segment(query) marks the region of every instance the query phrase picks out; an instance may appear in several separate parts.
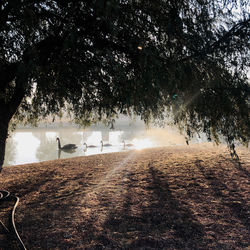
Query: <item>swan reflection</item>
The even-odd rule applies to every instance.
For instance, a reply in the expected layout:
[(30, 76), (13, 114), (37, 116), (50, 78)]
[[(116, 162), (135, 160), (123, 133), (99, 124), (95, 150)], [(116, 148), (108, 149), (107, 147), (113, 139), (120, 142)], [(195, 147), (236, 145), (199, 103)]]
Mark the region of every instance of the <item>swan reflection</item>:
[(62, 152), (70, 154), (72, 154), (76, 152), (76, 149), (58, 149), (58, 159), (62, 158), (61, 157), (61, 154)]

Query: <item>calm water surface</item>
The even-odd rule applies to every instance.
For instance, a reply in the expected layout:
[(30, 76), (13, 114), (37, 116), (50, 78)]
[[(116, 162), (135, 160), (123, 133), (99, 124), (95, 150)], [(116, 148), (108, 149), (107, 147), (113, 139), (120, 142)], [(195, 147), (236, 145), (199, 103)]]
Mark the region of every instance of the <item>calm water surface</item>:
[[(34, 128), (36, 129), (29, 129), (17, 130), (12, 133), (11, 134), (7, 141), (4, 166), (16, 165), (50, 160), (68, 158), (80, 156), (86, 156), (96, 154), (124, 151), (134, 149), (139, 150), (145, 148), (169, 145), (185, 144), (185, 142), (182, 136), (180, 136), (176, 131), (162, 130), (161, 129), (145, 130), (86, 130), (74, 128), (44, 129)], [(60, 138), (62, 146), (69, 143), (77, 144), (77, 149), (71, 152), (60, 150), (58, 150), (57, 137)], [(101, 148), (101, 139), (105, 145), (106, 142), (113, 146)], [(83, 144), (84, 144), (97, 146), (94, 148), (86, 148)], [(126, 144), (132, 144), (132, 145), (124, 147), (123, 139)]]

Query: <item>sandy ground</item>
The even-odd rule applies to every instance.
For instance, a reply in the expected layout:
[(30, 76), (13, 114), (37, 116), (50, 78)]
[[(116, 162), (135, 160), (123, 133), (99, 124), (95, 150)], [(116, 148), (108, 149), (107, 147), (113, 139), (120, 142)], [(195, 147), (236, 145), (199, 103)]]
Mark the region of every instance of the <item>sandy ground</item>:
[[(209, 144), (194, 146), (168, 147), (82, 157), (9, 167), (4, 167), (0, 177), (0, 189), (8, 190), (20, 197), (20, 203), (16, 212), (16, 224), (23, 241), (28, 249), (205, 249), (250, 249), (250, 149), (237, 149), (241, 160), (241, 164), (234, 162), (224, 146), (216, 147)], [(0, 219), (8, 226), (7, 214), (15, 201), (11, 200), (0, 204)], [(7, 239), (0, 224), (0, 249), (16, 249), (17, 245)]]

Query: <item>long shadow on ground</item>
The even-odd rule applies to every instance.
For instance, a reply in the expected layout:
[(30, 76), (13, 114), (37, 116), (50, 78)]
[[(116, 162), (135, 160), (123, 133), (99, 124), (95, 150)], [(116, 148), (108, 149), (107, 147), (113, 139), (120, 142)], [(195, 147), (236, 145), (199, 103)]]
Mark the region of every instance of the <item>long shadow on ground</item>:
[[(170, 166), (154, 163), (125, 165), (117, 171), (112, 167), (80, 169), (77, 167), (64, 178), (63, 171), (44, 171), (43, 176), (32, 174), (30, 178), (17, 180), (7, 190), (18, 194), (24, 199), (17, 217), (18, 221), (17, 226), (28, 249), (186, 249), (242, 249), (249, 246), (249, 193), (249, 180), (247, 172), (235, 166), (225, 167), (226, 163), (233, 164), (230, 160), (219, 158), (214, 159), (215, 165), (207, 167), (206, 162), (198, 160), (189, 164)], [(97, 174), (100, 177), (97, 184)]]
[[(123, 199), (121, 205), (121, 200), (117, 200), (121, 206), (115, 206), (110, 210), (105, 222), (103, 223), (101, 233), (91, 232), (94, 234), (90, 237), (97, 243), (92, 247), (95, 249), (100, 249), (104, 246), (115, 249), (162, 249), (175, 248), (182, 249), (186, 248), (195, 249), (204, 248), (207, 242), (203, 238), (204, 233), (203, 226), (195, 219), (190, 210), (175, 197), (170, 189), (167, 181), (168, 177), (160, 171), (149, 165), (146, 175), (143, 181), (147, 183), (141, 190), (138, 184), (133, 172), (127, 173), (125, 182), (123, 180)], [(102, 206), (101, 200), (99, 205)], [(112, 200), (107, 203), (112, 203)]]

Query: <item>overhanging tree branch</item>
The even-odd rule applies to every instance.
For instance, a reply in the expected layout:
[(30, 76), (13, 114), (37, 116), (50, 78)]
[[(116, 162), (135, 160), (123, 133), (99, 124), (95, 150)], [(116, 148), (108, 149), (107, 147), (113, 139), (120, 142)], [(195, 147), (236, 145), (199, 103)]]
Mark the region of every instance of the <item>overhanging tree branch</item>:
[[(235, 36), (243, 35), (241, 36), (247, 39), (248, 38), (249, 40), (250, 32), (250, 19), (249, 19), (242, 22), (236, 24), (227, 32), (214, 42), (211, 44), (206, 46), (204, 49), (193, 54), (183, 58), (177, 61), (178, 63), (187, 61), (191, 59), (203, 58), (210, 55), (217, 50), (220, 49), (223, 51), (226, 45), (229, 46)], [(224, 46), (221, 45), (225, 42)]]

